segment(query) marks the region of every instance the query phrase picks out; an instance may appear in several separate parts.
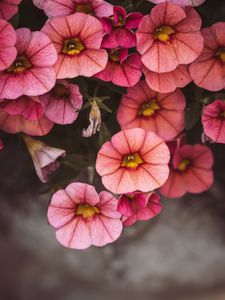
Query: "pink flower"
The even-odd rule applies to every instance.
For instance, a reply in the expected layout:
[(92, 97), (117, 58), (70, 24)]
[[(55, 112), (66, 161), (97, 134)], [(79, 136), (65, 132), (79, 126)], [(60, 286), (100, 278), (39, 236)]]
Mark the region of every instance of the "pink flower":
[(55, 86), (51, 91), (44, 95), (40, 96), (40, 100), (45, 106), (45, 113), (48, 119), (58, 124), (71, 124), (76, 120), (78, 116), (78, 112), (81, 108), (82, 104), (82, 96), (77, 85), (73, 84), (69, 84), (66, 80), (58, 80)]
[(191, 64), (190, 69), (190, 74), (195, 84), (205, 89), (212, 91), (218, 91), (225, 88), (225, 83), (224, 79), (225, 75), (225, 41), (224, 36), (225, 26), (225, 22), (221, 22), (214, 24), (210, 27), (202, 29), (202, 34), (204, 38), (204, 48), (201, 54), (197, 60)]
[(149, 70), (145, 67), (144, 66), (142, 70), (145, 75), (146, 82), (151, 89), (156, 91), (160, 93), (167, 93), (175, 91), (177, 87), (182, 88), (189, 84), (192, 80), (189, 74), (189, 65), (180, 65), (174, 70), (169, 72), (161, 73), (153, 72)]
[(128, 49), (122, 48), (117, 48), (108, 51), (109, 59), (105, 69), (99, 73), (94, 76), (106, 82), (112, 81), (111, 82), (119, 86), (129, 87), (135, 85), (140, 79), (142, 75), (141, 69), (142, 63), (139, 54), (135, 53), (128, 56)]
[(202, 118), (202, 122), (204, 131), (207, 136), (214, 141), (218, 143), (225, 143), (225, 102), (222, 100), (217, 100), (212, 103), (206, 106), (203, 111)]
[(126, 12), (124, 8), (119, 6), (114, 6), (113, 13), (113, 17), (107, 18), (102, 18), (102, 20), (106, 35), (104, 37), (102, 44), (102, 48), (108, 48), (112, 49), (120, 46), (126, 48), (130, 48), (136, 46), (136, 38), (135, 33), (131, 30), (137, 28), (143, 16), (142, 14), (137, 12), (126, 15)]
[(157, 215), (161, 212), (162, 208), (159, 195), (153, 192), (144, 194), (139, 192), (134, 192), (136, 193), (124, 194), (119, 198), (117, 210), (123, 215), (122, 221), (124, 226), (130, 226), (134, 224), (137, 220), (144, 221), (149, 220)]
[(142, 62), (151, 71), (160, 73), (163, 72), (169, 72), (174, 70), (181, 64), (188, 64), (194, 61), (201, 53), (203, 46), (203, 38), (200, 32), (201, 24), (201, 18), (194, 8), (188, 7), (184, 9), (171, 3), (166, 2), (155, 6), (152, 10), (150, 15), (145, 15), (139, 26), (136, 34), (137, 38), (137, 50), (142, 56)]
[[(7, 20), (11, 19), (18, 11), (18, 6), (21, 2), (23, 0), (1, 0), (0, 3), (0, 18)], [(0, 39), (2, 42), (1, 38)]]
[(58, 54), (58, 59), (56, 63), (55, 68), (57, 74), (57, 78), (61, 79), (66, 78), (72, 78), (80, 75), (89, 77), (101, 71), (105, 68), (108, 59), (106, 50), (100, 49), (103, 36), (103, 28), (101, 23), (99, 20), (92, 16), (81, 13), (76, 13), (70, 16), (51, 18), (45, 25), (42, 30), (44, 32), (48, 35), (56, 47)]
[(46, 0), (33, 0), (34, 5), (40, 9), (43, 9), (44, 7), (44, 2), (45, 4)]
[(172, 159), (171, 166), (170, 174), (168, 179), (164, 185), (160, 189), (161, 194), (167, 197), (172, 198), (177, 198), (183, 196), (186, 192), (195, 193), (200, 193), (204, 191), (208, 190), (213, 183), (213, 174), (212, 170), (213, 160), (213, 156), (211, 150), (206, 146), (198, 144), (196, 145), (185, 145), (180, 148), (174, 155)]
[(16, 44), (17, 52), (17, 56), (13, 63), (4, 71), (0, 73), (0, 99), (16, 99), (22, 95), (35, 96), (43, 94), (49, 91), (55, 85), (56, 75), (53, 66), (55, 64), (57, 57), (56, 51), (53, 45), (49, 39), (44, 33), (36, 31), (35, 33), (26, 28), (17, 29), (17, 40)]
[(102, 176), (102, 182), (105, 187), (112, 192), (117, 194), (128, 193), (136, 191), (149, 192), (161, 186), (166, 180), (169, 174), (168, 163), (170, 157), (168, 148), (161, 138), (151, 132), (146, 132), (140, 128), (121, 131), (114, 135), (110, 141), (104, 144), (98, 153), (96, 164), (96, 169), (100, 176)]
[(0, 149), (1, 151), (4, 147), (4, 144), (2, 139), (0, 137)]
[[(11, 24), (4, 20), (0, 19), (0, 42), (1, 40), (0, 47), (0, 71), (1, 71), (9, 67), (16, 57), (17, 53), (17, 51), (15, 47), (16, 39), (16, 33)], [(1, 7), (1, 2), (0, 5)]]
[(2, 100), (0, 103), (0, 129), (6, 132), (10, 133), (14, 133), (23, 132), (30, 135), (35, 135), (40, 136), (48, 134), (53, 127), (54, 123), (48, 120), (44, 114), (44, 105), (39, 101), (38, 97), (32, 97), (22, 96), (17, 99), (13, 100)]
[(167, 2), (170, 2), (180, 6), (198, 6), (204, 3), (207, 0), (147, 0), (149, 1), (156, 4)]
[(74, 12), (78, 12), (96, 16), (98, 18), (111, 16), (113, 13), (113, 6), (105, 1), (101, 0), (46, 0), (44, 6), (44, 10), (46, 14), (50, 17), (54, 17), (70, 15), (76, 13)]
[(141, 128), (147, 131), (151, 131), (155, 133), (164, 140), (169, 140), (177, 136), (184, 128), (184, 120), (185, 98), (182, 92), (178, 88), (175, 92), (168, 94), (160, 94), (150, 89), (145, 81), (141, 81), (135, 86), (128, 89), (127, 94), (123, 96), (117, 112), (117, 119), (122, 129)]
[(118, 239), (122, 231), (122, 223), (120, 220), (120, 213), (116, 211), (118, 201), (109, 193), (104, 191), (98, 194), (93, 186), (83, 183), (73, 182), (67, 186), (65, 190), (60, 190), (53, 194), (50, 205), (48, 209), (48, 218), (49, 222), (56, 230), (56, 238), (65, 247), (76, 249), (86, 249), (92, 245), (101, 247)]
[(24, 135), (23, 134), (23, 138), (29, 152), (32, 158), (36, 172), (39, 178), (43, 183), (47, 182), (51, 174), (57, 170), (60, 165), (60, 162), (56, 160), (60, 157), (65, 156), (65, 150), (57, 148), (51, 147), (39, 140), (31, 138), (30, 136)]

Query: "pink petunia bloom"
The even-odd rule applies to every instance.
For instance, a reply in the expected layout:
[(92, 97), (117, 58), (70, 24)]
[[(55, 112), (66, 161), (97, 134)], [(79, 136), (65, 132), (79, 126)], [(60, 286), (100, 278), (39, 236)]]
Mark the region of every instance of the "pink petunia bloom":
[(202, 29), (202, 34), (204, 38), (204, 48), (201, 54), (197, 60), (191, 64), (190, 69), (190, 74), (195, 84), (205, 89), (212, 91), (218, 91), (225, 88), (225, 83), (224, 79), (225, 75), (225, 41), (224, 36), (225, 26), (225, 22), (219, 22), (214, 24), (210, 27)]
[(136, 33), (137, 39), (137, 50), (142, 56), (142, 62), (150, 71), (161, 73), (173, 71), (181, 64), (188, 64), (194, 61), (200, 54), (203, 48), (203, 38), (200, 32), (201, 24), (202, 23), (201, 18), (194, 8), (188, 7), (184, 9), (171, 3), (166, 2), (155, 6), (152, 10), (150, 15), (145, 15), (140, 24)]
[(2, 139), (0, 137), (0, 149), (1, 151), (4, 147), (4, 144)]
[(40, 95), (45, 93), (52, 89), (56, 80), (56, 74), (53, 66), (57, 59), (57, 54), (55, 49), (48, 36), (41, 32), (32, 32), (26, 28), (21, 28), (16, 30), (17, 36), (16, 49), (17, 47), (17, 56), (13, 63), (4, 71), (0, 73), (0, 99), (15, 99), (21, 96), (21, 95), (34, 96)]
[(44, 106), (37, 97), (22, 96), (17, 99), (13, 100), (1, 100), (0, 105), (0, 129), (6, 132), (10, 133), (14, 133), (23, 132), (30, 135), (35, 135), (40, 136), (48, 134), (53, 127), (54, 123), (47, 119), (47, 118), (44, 114)]
[(44, 2), (45, 4), (46, 0), (33, 0), (34, 5), (40, 9), (43, 9), (44, 7)]
[(47, 16), (52, 17), (64, 16), (73, 14), (76, 12), (84, 13), (98, 17), (98, 18), (111, 16), (113, 13), (113, 6), (109, 3), (103, 0), (46, 0), (44, 4), (44, 10), (47, 15)]
[(58, 80), (54, 88), (49, 92), (39, 97), (41, 102), (45, 105), (45, 113), (49, 120), (50, 120), (57, 124), (71, 124), (76, 120), (78, 116), (78, 112), (81, 108), (83, 102), (82, 100), (82, 96), (80, 93), (78, 85), (73, 84), (69, 84), (66, 80)]
[(189, 84), (192, 80), (189, 74), (189, 65), (180, 65), (174, 70), (169, 72), (161, 73), (153, 72), (149, 70), (145, 67), (144, 66), (142, 70), (145, 75), (146, 82), (151, 89), (156, 91), (160, 93), (168, 93), (172, 92), (176, 90), (176, 88), (182, 88)]
[(115, 48), (117, 49), (108, 50), (109, 59), (105, 69), (99, 73), (94, 76), (106, 82), (112, 81), (111, 82), (119, 86), (129, 87), (135, 85), (140, 79), (142, 75), (141, 69), (142, 65), (141, 59), (139, 54), (135, 53), (128, 56), (128, 49), (122, 48)]
[(145, 193), (135, 192), (136, 193), (124, 194), (119, 198), (117, 209), (123, 216), (122, 220), (124, 226), (130, 226), (134, 224), (137, 220), (144, 221), (149, 220), (157, 215), (161, 212), (162, 208), (159, 195), (153, 192), (149, 193)]
[(183, 7), (186, 6), (198, 6), (204, 3), (207, 0), (147, 0), (149, 1), (156, 4), (167, 2), (171, 2), (172, 3)]
[(49, 222), (56, 230), (56, 238), (65, 247), (76, 249), (86, 249), (92, 245), (101, 247), (118, 239), (122, 231), (122, 223), (120, 219), (121, 215), (117, 210), (117, 206), (118, 200), (109, 193), (104, 191), (98, 194), (93, 186), (83, 183), (73, 182), (67, 186), (65, 190), (60, 190), (53, 194), (50, 205), (48, 209), (48, 218)]
[(102, 22), (105, 30), (106, 35), (104, 37), (102, 44), (102, 48), (108, 48), (112, 49), (120, 46), (126, 48), (130, 48), (136, 46), (136, 38), (135, 34), (132, 30), (137, 28), (143, 16), (141, 13), (136, 12), (126, 15), (126, 12), (124, 8), (119, 6), (114, 6), (113, 13), (113, 17), (107, 18), (102, 18)]
[(203, 127), (205, 135), (214, 141), (218, 143), (225, 143), (225, 102), (222, 100), (217, 100), (212, 103), (208, 105), (203, 109), (202, 120)]
[(18, 11), (18, 6), (21, 2), (23, 0), (1, 0), (0, 3), (0, 18), (7, 20), (11, 19)]
[(65, 156), (65, 150), (53, 147), (51, 147), (39, 140), (31, 138), (30, 136), (24, 135), (23, 134), (23, 138), (29, 152), (32, 158), (36, 172), (39, 178), (43, 183), (47, 182), (51, 174), (56, 171), (59, 167), (60, 166), (60, 162), (58, 160), (60, 157)]
[(151, 131), (155, 133), (164, 140), (169, 140), (177, 136), (184, 128), (184, 120), (185, 98), (181, 90), (177, 89), (175, 92), (167, 94), (160, 94), (150, 89), (145, 81), (141, 81), (135, 86), (128, 89), (127, 94), (123, 96), (117, 112), (117, 119), (122, 129), (141, 128), (146, 131)]
[(103, 28), (101, 23), (99, 20), (92, 16), (81, 13), (76, 13), (69, 16), (52, 18), (46, 23), (42, 30), (44, 32), (48, 35), (56, 47), (58, 54), (58, 59), (56, 63), (55, 68), (57, 74), (57, 78), (61, 79), (68, 78), (72, 78), (80, 75), (90, 77), (104, 69), (107, 63), (108, 58), (106, 50), (100, 49), (103, 36)]
[(213, 174), (212, 170), (213, 160), (213, 156), (211, 150), (206, 146), (198, 144), (194, 145), (187, 145), (181, 146), (179, 150), (176, 151), (172, 159), (171, 166), (170, 174), (168, 179), (164, 185), (160, 189), (161, 194), (169, 198), (175, 198), (182, 197), (186, 192), (195, 193), (200, 193), (209, 189), (213, 183)]
[(0, 47), (0, 71), (1, 71), (9, 67), (15, 59), (17, 54), (17, 51), (15, 47), (16, 41), (16, 33), (11, 24), (4, 20), (0, 19), (0, 42), (1, 40)]
[(163, 185), (166, 180), (167, 180), (169, 172), (168, 164), (170, 156), (168, 148), (162, 139), (152, 132), (146, 132), (140, 128), (121, 131), (114, 135), (111, 140), (103, 145), (98, 153), (96, 164), (96, 169), (99, 175), (102, 176), (102, 182), (105, 187), (112, 192), (118, 194), (128, 193), (136, 191), (149, 192)]

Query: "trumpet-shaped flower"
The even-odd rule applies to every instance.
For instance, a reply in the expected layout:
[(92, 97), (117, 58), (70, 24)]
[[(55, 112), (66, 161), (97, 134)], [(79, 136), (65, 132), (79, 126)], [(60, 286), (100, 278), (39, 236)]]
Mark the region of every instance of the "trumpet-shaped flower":
[(198, 6), (204, 3), (207, 0), (147, 0), (149, 1), (156, 4), (167, 2), (171, 2), (172, 3), (183, 7), (188, 6)]
[(136, 191), (149, 192), (163, 185), (166, 180), (167, 180), (169, 172), (168, 163), (170, 156), (168, 148), (162, 139), (152, 132), (146, 132), (140, 128), (121, 131), (114, 135), (111, 140), (103, 145), (98, 153), (96, 164), (96, 169), (100, 176), (102, 176), (102, 182), (105, 187), (112, 192), (117, 194), (128, 193)]
[(160, 198), (159, 195), (153, 192), (149, 193), (145, 193), (135, 192), (136, 193), (123, 194), (119, 199), (117, 209), (122, 215), (123, 216), (122, 220), (124, 226), (129, 226), (133, 225), (136, 221), (145, 221), (150, 219), (154, 217), (160, 213), (162, 209), (162, 206), (160, 202)]
[(103, 36), (103, 26), (99, 20), (92, 16), (81, 13), (76, 13), (69, 16), (51, 18), (41, 30), (47, 34), (54, 44), (58, 53), (58, 59), (55, 66), (56, 73), (58, 79), (71, 78), (81, 75), (89, 77), (103, 70), (107, 63), (108, 58), (106, 50), (100, 49)]
[[(21, 2), (23, 0), (1, 0), (0, 3), (0, 18), (7, 20), (11, 19), (18, 11), (18, 6)], [(2, 40), (1, 41), (2, 43)]]
[(200, 54), (203, 48), (203, 38), (200, 32), (201, 24), (201, 18), (194, 8), (188, 7), (184, 9), (178, 6), (168, 2), (159, 4), (154, 7), (149, 15), (144, 16), (139, 26), (136, 34), (137, 38), (137, 50), (142, 56), (142, 62), (150, 71), (161, 73), (173, 71), (181, 64), (188, 64), (194, 61)]
[(53, 66), (57, 59), (57, 54), (55, 49), (48, 36), (41, 32), (36, 31), (32, 32), (26, 28), (21, 28), (16, 30), (17, 36), (16, 46), (17, 50), (17, 57), (7, 69), (0, 73), (0, 99), (15, 99), (23, 95), (32, 96), (37, 96), (46, 93), (54, 86), (56, 78), (55, 70)]
[(186, 145), (182, 146), (177, 150), (173, 156), (171, 166), (170, 174), (168, 179), (164, 185), (160, 189), (161, 194), (167, 197), (171, 198), (175, 198), (182, 197), (186, 192), (195, 193), (200, 193), (209, 189), (213, 183), (213, 174), (212, 170), (213, 160), (213, 156), (211, 150), (206, 146), (198, 144), (194, 145)]
[(212, 103), (206, 106), (203, 111), (202, 118), (202, 122), (204, 131), (207, 136), (214, 141), (218, 143), (225, 143), (225, 102), (221, 100), (217, 100)]
[(185, 99), (183, 93), (178, 88), (175, 92), (167, 94), (160, 94), (150, 89), (145, 81), (141, 81), (135, 86), (128, 89), (127, 94), (123, 96), (117, 112), (117, 119), (122, 129), (141, 128), (145, 130), (154, 132), (164, 140), (169, 140), (177, 136), (184, 128), (184, 119)]
[(93, 186), (83, 183), (73, 182), (67, 186), (65, 190), (60, 190), (53, 194), (48, 210), (48, 218), (49, 222), (56, 230), (56, 238), (65, 247), (76, 249), (86, 249), (92, 245), (101, 247), (118, 239), (122, 231), (122, 223), (120, 219), (121, 215), (116, 209), (117, 207), (118, 200), (109, 193), (104, 191), (98, 194)]

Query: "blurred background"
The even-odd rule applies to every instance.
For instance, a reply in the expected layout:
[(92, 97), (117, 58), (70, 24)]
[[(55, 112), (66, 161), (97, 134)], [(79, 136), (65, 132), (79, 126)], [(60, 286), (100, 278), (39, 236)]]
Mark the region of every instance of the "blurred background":
[[(93, 248), (83, 251), (77, 251), (64, 248), (57, 243), (54, 230), (47, 224), (46, 213), (50, 197), (50, 193), (43, 193), (45, 187), (39, 181), (34, 171), (31, 159), (20, 139), (15, 136), (5, 135), (3, 139), (6, 146), (0, 153), (0, 300), (77, 300), (115, 300), (225, 300), (225, 154), (225, 145), (211, 145), (215, 155), (215, 183), (211, 190), (200, 195), (187, 195), (181, 199), (173, 200), (162, 199), (164, 208), (162, 213), (151, 221), (139, 223), (133, 227), (125, 229), (119, 240), (113, 244), (102, 248)], [(206, 0), (205, 4), (198, 8), (204, 20), (204, 27), (220, 20), (225, 22), (225, 0)], [(23, 1), (21, 11), (20, 26), (24, 26), (25, 21), (37, 20), (41, 23), (45, 20), (40, 18), (41, 12), (33, 8), (33, 15), (29, 12), (30, 1)], [(78, 179), (85, 182), (87, 174), (83, 172)], [(33, 29), (40, 28), (38, 21), (34, 24)], [(67, 139), (63, 132), (62, 139)], [(58, 146), (56, 141), (53, 146)]]

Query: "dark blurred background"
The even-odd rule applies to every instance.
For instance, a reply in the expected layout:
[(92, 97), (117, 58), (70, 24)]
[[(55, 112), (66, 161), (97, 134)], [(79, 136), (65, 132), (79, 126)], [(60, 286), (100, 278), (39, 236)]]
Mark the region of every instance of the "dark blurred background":
[[(155, 219), (147, 222), (143, 222), (125, 230), (119, 240), (115, 243), (102, 248), (93, 248), (83, 251), (75, 251), (61, 247), (55, 239), (55, 232), (47, 223), (46, 213), (50, 197), (49, 193), (43, 193), (45, 188), (36, 177), (31, 160), (23, 144), (18, 136), (4, 135), (4, 141), (6, 146), (0, 153), (0, 300), (77, 300), (109, 300), (113, 299), (126, 300), (225, 300), (225, 172), (225, 145), (211, 145), (215, 155), (215, 183), (211, 190), (200, 195), (188, 195), (181, 199), (173, 200), (162, 199), (164, 207), (163, 212)], [(198, 8), (204, 20), (204, 26), (209, 25), (217, 21), (225, 21), (225, 0), (206, 0), (205, 4)], [(41, 20), (42, 13), (33, 8), (34, 16), (29, 13), (29, 1), (23, 1), (20, 27), (27, 20), (34, 18)], [(78, 179), (85, 181), (87, 175), (84, 171)]]

